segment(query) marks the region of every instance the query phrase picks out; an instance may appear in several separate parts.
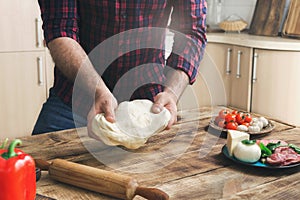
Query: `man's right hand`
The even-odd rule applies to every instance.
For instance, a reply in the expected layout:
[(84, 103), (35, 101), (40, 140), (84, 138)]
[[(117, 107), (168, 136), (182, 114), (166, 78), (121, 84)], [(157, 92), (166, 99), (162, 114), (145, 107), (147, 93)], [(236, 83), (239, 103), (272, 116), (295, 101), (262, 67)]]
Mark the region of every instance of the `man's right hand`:
[(115, 121), (115, 109), (117, 108), (118, 104), (117, 100), (116, 99), (111, 92), (107, 89), (107, 90), (100, 92), (96, 93), (95, 98), (95, 102), (93, 106), (92, 106), (90, 110), (87, 118), (88, 120), (87, 129), (88, 127), (88, 135), (93, 138), (97, 140), (100, 140), (100, 138), (92, 132), (92, 122), (94, 118), (97, 114), (104, 113), (106, 120), (112, 123), (116, 122)]
[[(92, 137), (98, 139), (91, 131), (91, 123), (96, 114), (101, 113), (105, 113), (105, 116), (108, 121), (113, 122), (115, 121), (115, 117), (114, 110), (118, 105), (117, 101), (113, 95), (106, 86), (100, 75), (95, 70), (87, 55), (78, 42), (70, 38), (66, 37), (62, 37), (52, 40), (48, 45), (49, 49), (51, 53), (53, 59), (56, 65), (59, 69), (69, 80), (74, 82), (75, 78), (78, 83), (88, 94), (93, 95), (95, 91), (96, 91), (95, 98), (95, 102), (89, 112), (87, 117), (88, 123), (88, 134)], [(96, 90), (94, 89), (96, 84)]]

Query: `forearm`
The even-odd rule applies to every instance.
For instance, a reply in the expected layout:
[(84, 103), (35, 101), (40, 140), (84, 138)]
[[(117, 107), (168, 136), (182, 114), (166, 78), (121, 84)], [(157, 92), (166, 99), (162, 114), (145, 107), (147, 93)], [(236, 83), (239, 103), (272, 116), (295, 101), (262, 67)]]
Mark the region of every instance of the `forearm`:
[(165, 86), (164, 92), (170, 93), (173, 97), (176, 103), (177, 103), (180, 97), (186, 88), (189, 82), (189, 78), (186, 73), (181, 70), (170, 70), (167, 74), (167, 80)]
[[(61, 37), (53, 40), (48, 43), (48, 46), (52, 57), (56, 65), (59, 69), (69, 80), (74, 82), (76, 78), (91, 95), (94, 91), (95, 85), (97, 85), (96, 90), (97, 94), (105, 92), (108, 90), (103, 81), (101, 77), (96, 71), (89, 60), (87, 55), (80, 45), (74, 40), (70, 38), (66, 37)], [(80, 75), (78, 73), (80, 69)]]

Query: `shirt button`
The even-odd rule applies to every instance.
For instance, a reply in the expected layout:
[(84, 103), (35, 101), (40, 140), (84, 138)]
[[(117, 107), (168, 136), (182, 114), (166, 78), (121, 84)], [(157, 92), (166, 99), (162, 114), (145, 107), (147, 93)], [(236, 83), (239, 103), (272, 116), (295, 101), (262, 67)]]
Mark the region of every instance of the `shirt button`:
[(127, 18), (127, 14), (126, 13), (122, 13), (124, 14), (121, 14), (122, 18), (125, 18), (123, 19)]

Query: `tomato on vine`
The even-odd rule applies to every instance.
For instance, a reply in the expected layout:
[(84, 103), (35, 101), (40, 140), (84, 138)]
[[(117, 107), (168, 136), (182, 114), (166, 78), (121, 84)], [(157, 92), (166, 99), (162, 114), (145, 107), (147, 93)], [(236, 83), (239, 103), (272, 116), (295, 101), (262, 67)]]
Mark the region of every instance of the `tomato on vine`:
[(252, 116), (248, 113), (247, 113), (243, 116), (245, 116), (245, 120), (243, 121), (250, 123), (252, 120)]
[(236, 122), (230, 122), (226, 124), (226, 128), (232, 130), (236, 130), (238, 125)]
[(230, 113), (225, 116), (225, 121), (228, 122), (235, 122), (236, 120), (236, 116), (237, 115), (233, 114)]
[(219, 111), (219, 115), (218, 116), (223, 119), (225, 119), (225, 116), (231, 112), (227, 109), (223, 109)]
[(234, 110), (230, 113), (236, 115), (240, 112), (239, 111), (235, 110)]
[(218, 126), (221, 128), (225, 128), (226, 124), (226, 122), (223, 118), (223, 120), (221, 120), (218, 122)]
[(236, 122), (240, 125), (244, 123), (245, 121), (245, 115), (241, 112), (237, 114), (236, 117)]
[(244, 125), (247, 127), (251, 126), (250, 125), (250, 124), (251, 123), (245, 122), (241, 124)]

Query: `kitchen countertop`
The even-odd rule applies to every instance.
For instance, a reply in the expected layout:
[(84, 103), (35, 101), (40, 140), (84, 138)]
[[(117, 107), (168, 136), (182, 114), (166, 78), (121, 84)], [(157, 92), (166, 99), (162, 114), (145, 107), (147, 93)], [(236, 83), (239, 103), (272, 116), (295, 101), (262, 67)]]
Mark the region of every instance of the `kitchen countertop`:
[[(74, 129), (21, 138), (23, 142), (19, 148), (36, 158), (52, 161), (56, 158), (61, 158), (70, 161), (131, 176), (137, 179), (140, 185), (146, 187), (155, 187), (167, 192), (171, 200), (178, 200), (187, 199), (191, 200), (208, 199), (300, 199), (300, 176), (299, 167), (272, 170), (263, 168), (257, 168), (238, 164), (226, 158), (220, 151), (226, 142), (225, 137), (219, 137), (215, 132), (208, 133), (206, 128), (212, 116), (211, 107), (192, 110), (179, 111), (179, 122), (169, 130), (164, 131), (151, 137), (145, 146), (138, 150), (128, 151), (129, 155), (116, 158), (112, 153), (116, 149), (100, 144), (86, 135), (86, 128)], [(37, 193), (42, 195), (61, 200), (97, 199), (106, 200), (115, 199), (110, 197), (55, 181), (50, 178), (47, 172), (43, 172), (41, 178), (37, 184)], [(270, 134), (255, 136), (269, 139), (281, 139), (300, 146), (300, 129), (282, 122), (271, 120), (275, 128)], [(143, 199), (137, 195), (134, 199)], [(143, 157), (144, 153), (150, 157)], [(115, 160), (106, 159), (110, 157)], [(93, 151), (88, 152), (87, 148)]]
[(208, 42), (221, 43), (236, 45), (245, 46), (245, 47), (256, 48), (274, 50), (281, 50), (296, 51), (300, 51), (300, 40), (298, 39), (284, 38), (280, 37), (262, 36), (252, 35), (245, 33), (208, 33), (207, 36)]

